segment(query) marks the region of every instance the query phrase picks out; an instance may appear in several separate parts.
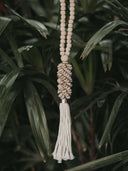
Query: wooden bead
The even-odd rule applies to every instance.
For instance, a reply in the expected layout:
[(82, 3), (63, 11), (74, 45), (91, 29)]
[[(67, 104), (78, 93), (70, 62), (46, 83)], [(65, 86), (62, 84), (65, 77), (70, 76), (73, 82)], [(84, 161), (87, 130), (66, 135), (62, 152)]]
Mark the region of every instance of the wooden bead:
[(65, 15), (65, 11), (61, 11), (60, 13), (61, 15)]
[(60, 3), (65, 3), (65, 0), (60, 0)]
[(63, 43), (65, 43), (65, 40), (60, 40), (60, 44)]
[(64, 44), (60, 43), (60, 47), (64, 47)]
[(68, 35), (71, 36), (72, 34), (72, 32), (68, 32)]
[(61, 28), (65, 27), (65, 23), (61, 23), (60, 26)]
[(73, 20), (69, 20), (69, 24), (73, 24)]
[(68, 26), (68, 28), (72, 28), (73, 26), (73, 24), (69, 23)]
[(74, 3), (75, 0), (70, 0), (70, 3)]
[(61, 35), (66, 35), (66, 31), (64, 29), (61, 33)]
[(60, 27), (60, 29), (62, 32), (66, 29), (64, 27)]
[(73, 28), (68, 28), (68, 32), (72, 32)]
[(60, 51), (64, 51), (64, 47), (62, 47), (61, 46)]
[(65, 19), (63, 18), (61, 18), (60, 23), (65, 23)]
[(71, 44), (71, 39), (67, 39), (67, 43), (70, 44)]
[(66, 55), (69, 56), (70, 52), (69, 50), (67, 53), (66, 51)]
[(60, 54), (62, 57), (65, 53), (64, 52), (60, 52)]
[(61, 11), (65, 11), (66, 9), (65, 5), (64, 7), (63, 5), (61, 8)]
[(61, 15), (61, 19), (65, 19), (67, 17), (65, 15)]
[(61, 61), (63, 62), (67, 62), (68, 60), (68, 56), (66, 55), (62, 56), (61, 57)]
[(69, 48), (71, 48), (71, 43), (68, 43), (67, 46)]
[(71, 47), (66, 47), (66, 52), (70, 51)]
[(61, 35), (60, 39), (61, 37), (61, 39), (65, 39), (65, 35)]
[[(74, 16), (75, 15), (74, 11), (70, 11), (70, 16)], [(63, 10), (62, 12), (64, 12)]]
[(74, 20), (75, 18), (75, 16), (74, 15), (70, 15), (69, 19), (70, 17), (70, 20)]
[(71, 35), (68, 34), (67, 36), (67, 40), (70, 40), (71, 39)]
[(73, 12), (74, 12), (75, 7), (74, 6), (70, 6), (70, 11)]
[(70, 3), (70, 7), (75, 7), (75, 3)]

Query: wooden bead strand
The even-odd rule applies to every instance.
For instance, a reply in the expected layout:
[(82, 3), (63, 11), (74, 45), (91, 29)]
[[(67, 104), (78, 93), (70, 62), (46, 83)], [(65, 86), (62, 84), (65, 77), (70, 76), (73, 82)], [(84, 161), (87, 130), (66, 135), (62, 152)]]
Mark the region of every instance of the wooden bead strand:
[[(71, 46), (72, 46), (71, 44), (71, 40), (73, 28), (73, 24), (75, 16), (75, 2), (74, 0), (70, 0), (70, 14), (68, 23), (67, 34), (67, 38), (66, 35), (66, 29), (65, 27), (66, 23), (65, 25), (66, 17), (66, 5), (65, 0), (60, 0), (61, 11), (60, 12), (61, 16), (60, 25), (61, 34), (60, 39), (60, 50), (61, 60), (64, 64), (65, 63), (68, 61), (68, 58), (70, 54)], [(65, 46), (65, 42), (66, 44), (66, 49)]]

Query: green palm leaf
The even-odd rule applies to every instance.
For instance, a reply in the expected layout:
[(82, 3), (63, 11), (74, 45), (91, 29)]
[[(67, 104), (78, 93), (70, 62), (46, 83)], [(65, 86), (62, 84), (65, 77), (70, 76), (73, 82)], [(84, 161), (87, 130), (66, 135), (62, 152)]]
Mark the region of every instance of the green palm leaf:
[(16, 89), (12, 91), (7, 94), (3, 97), (1, 102), (0, 105), (0, 137), (2, 133), (6, 122), (12, 106), (16, 97), (18, 94), (20, 90), (21, 89)]
[(11, 21), (11, 19), (6, 17), (0, 17), (0, 35), (1, 35)]
[(44, 110), (40, 99), (38, 94), (34, 86), (31, 82), (27, 82), (25, 88), (24, 93), (25, 91), (25, 101), (28, 114), (29, 118), (29, 119), (33, 133), (36, 142), (41, 156), (44, 162), (46, 161), (46, 154), (49, 155), (50, 155), (50, 145), (49, 134), (48, 130), (47, 123)]
[(31, 19), (27, 19), (23, 17), (15, 11), (6, 5), (5, 5), (12, 13), (18, 17), (23, 21), (29, 25), (29, 26), (33, 28), (37, 31), (44, 37), (46, 38), (48, 34), (48, 31), (44, 24), (43, 24), (40, 22), (36, 20)]
[(112, 127), (117, 115), (121, 105), (123, 101), (127, 94), (128, 93), (123, 93), (119, 95), (116, 100), (113, 106), (109, 119), (105, 128), (104, 132), (102, 136), (99, 144), (99, 148), (101, 148), (102, 144), (103, 145), (107, 138), (110, 133)]
[(16, 91), (11, 91), (12, 88), (20, 72), (20, 70), (18, 69), (16, 70), (15, 70), (11, 72), (10, 73), (5, 75), (0, 81), (1, 92), (0, 93), (0, 136), (1, 136), (3, 129), (7, 119), (9, 113), (11, 109), (13, 103), (19, 91), (19, 89), (14, 90)]
[(113, 21), (108, 23), (104, 26), (96, 33), (92, 37), (87, 43), (81, 56), (82, 59), (86, 58), (89, 54), (96, 46), (101, 40), (115, 28), (120, 25), (124, 25), (128, 26), (128, 23), (120, 20), (115, 20), (117, 21)]
[(0, 48), (0, 55), (3, 59), (3, 60), (9, 64), (13, 69), (17, 67), (16, 65), (10, 57)]
[(113, 164), (126, 159), (127, 156), (128, 158), (128, 150), (115, 154), (105, 157), (104, 157), (100, 159), (95, 160), (91, 162), (84, 164), (81, 165), (67, 170), (65, 171), (90, 171), (100, 168), (107, 166), (111, 164)]

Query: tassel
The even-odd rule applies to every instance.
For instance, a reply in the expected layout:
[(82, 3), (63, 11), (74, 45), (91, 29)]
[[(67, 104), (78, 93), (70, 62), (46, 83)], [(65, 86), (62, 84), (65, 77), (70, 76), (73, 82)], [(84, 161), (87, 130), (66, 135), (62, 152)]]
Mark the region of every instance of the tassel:
[(57, 162), (61, 164), (62, 160), (70, 160), (74, 159), (74, 157), (72, 153), (71, 140), (71, 124), (70, 109), (68, 103), (65, 102), (65, 100), (62, 100), (62, 103), (60, 103), (60, 118), (59, 131), (58, 135), (57, 140), (53, 154), (53, 158), (59, 161)]

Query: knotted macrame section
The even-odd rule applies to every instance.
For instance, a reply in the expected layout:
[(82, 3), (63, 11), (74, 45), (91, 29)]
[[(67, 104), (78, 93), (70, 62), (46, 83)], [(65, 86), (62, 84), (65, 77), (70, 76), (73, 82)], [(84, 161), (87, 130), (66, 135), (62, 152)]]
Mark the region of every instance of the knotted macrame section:
[(58, 81), (58, 95), (61, 100), (66, 99), (70, 99), (71, 93), (72, 93), (71, 89), (72, 85), (72, 77), (71, 79), (72, 71), (71, 73), (72, 68), (71, 64), (65, 63), (60, 63), (58, 66), (58, 70), (57, 74), (58, 78), (57, 83)]

